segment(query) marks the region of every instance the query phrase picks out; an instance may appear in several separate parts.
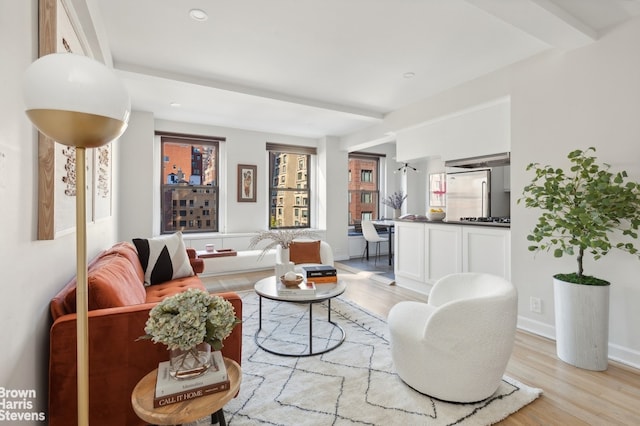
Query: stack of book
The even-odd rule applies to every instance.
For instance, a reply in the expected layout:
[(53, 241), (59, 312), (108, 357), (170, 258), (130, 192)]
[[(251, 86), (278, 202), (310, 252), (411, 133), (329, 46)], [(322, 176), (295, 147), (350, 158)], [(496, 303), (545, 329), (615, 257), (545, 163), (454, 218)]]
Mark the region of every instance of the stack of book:
[(154, 400), (154, 407), (157, 408), (171, 404), (185, 401), (219, 392), (225, 391), (230, 388), (230, 383), (222, 355), (220, 351), (215, 351), (211, 353), (212, 361), (212, 366), (205, 373), (198, 377), (190, 379), (177, 380), (169, 375), (169, 361), (159, 363)]
[(292, 287), (288, 287), (281, 283), (278, 283), (277, 287), (278, 295), (282, 296), (293, 297), (306, 297), (315, 295), (316, 289), (314, 282), (308, 282), (303, 280), (298, 286)]
[(312, 281), (317, 284), (330, 283), (337, 283), (337, 273), (336, 269), (332, 266), (328, 265), (314, 265), (312, 266), (303, 266), (303, 275), (306, 281), (308, 282)]

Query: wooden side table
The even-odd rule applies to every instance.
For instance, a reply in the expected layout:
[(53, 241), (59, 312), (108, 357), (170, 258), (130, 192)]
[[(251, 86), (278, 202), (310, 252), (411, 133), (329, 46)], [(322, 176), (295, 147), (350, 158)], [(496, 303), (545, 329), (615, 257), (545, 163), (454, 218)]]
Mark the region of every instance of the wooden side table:
[(236, 362), (228, 358), (224, 358), (230, 382), (230, 389), (222, 392), (160, 407), (154, 408), (153, 403), (157, 373), (157, 368), (150, 372), (139, 381), (132, 392), (131, 400), (134, 411), (143, 420), (155, 425), (177, 425), (194, 421), (211, 414), (213, 418), (217, 417), (218, 421), (221, 426), (225, 425), (224, 415), (222, 411), (224, 405), (237, 394), (241, 381), (241, 368)]

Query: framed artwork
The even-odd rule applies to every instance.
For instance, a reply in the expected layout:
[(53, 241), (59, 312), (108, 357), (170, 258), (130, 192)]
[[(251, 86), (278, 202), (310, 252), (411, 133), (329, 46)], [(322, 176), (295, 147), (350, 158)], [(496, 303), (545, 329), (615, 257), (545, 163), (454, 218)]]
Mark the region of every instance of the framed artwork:
[(93, 188), (92, 192), (93, 198), (93, 220), (96, 221), (112, 216), (112, 144), (110, 143), (90, 150), (93, 151), (93, 163), (94, 167), (93, 174)]
[[(40, 133), (38, 137), (38, 222), (37, 239), (42, 240), (50, 240), (74, 230), (75, 222), (75, 148), (62, 145)], [(69, 0), (39, 0), (39, 52), (40, 57), (51, 53), (68, 52), (91, 56), (86, 38), (82, 32), (76, 16)], [(94, 200), (96, 189), (93, 173), (96, 169), (92, 150), (87, 150), (87, 183), (86, 194), (87, 200)], [(94, 201), (87, 204), (87, 218), (95, 220), (93, 213)]]
[(256, 180), (257, 166), (253, 165), (247, 165), (239, 164), (237, 167), (237, 202), (256, 202)]
[(429, 207), (444, 207), (446, 203), (445, 199), (446, 189), (446, 177), (445, 173), (437, 173), (429, 175)]

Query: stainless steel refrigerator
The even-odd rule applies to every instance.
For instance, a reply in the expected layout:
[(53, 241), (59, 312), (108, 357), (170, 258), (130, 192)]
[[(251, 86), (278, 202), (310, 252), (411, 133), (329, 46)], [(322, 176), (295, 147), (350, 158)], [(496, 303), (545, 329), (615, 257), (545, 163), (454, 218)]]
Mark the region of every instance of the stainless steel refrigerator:
[(448, 173), (446, 177), (446, 220), (453, 221), (457, 221), (463, 218), (474, 217), (488, 217), (491, 211), (490, 204), (490, 197), (491, 179), (490, 170), (476, 170), (472, 171), (455, 173)]

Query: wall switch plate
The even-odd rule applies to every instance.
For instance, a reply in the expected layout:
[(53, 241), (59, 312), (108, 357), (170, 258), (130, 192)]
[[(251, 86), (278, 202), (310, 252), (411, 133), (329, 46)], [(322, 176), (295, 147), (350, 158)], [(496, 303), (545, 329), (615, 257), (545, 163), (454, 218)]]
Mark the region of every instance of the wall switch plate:
[(536, 297), (531, 297), (530, 300), (530, 311), (536, 313), (542, 313), (542, 303), (540, 298)]

